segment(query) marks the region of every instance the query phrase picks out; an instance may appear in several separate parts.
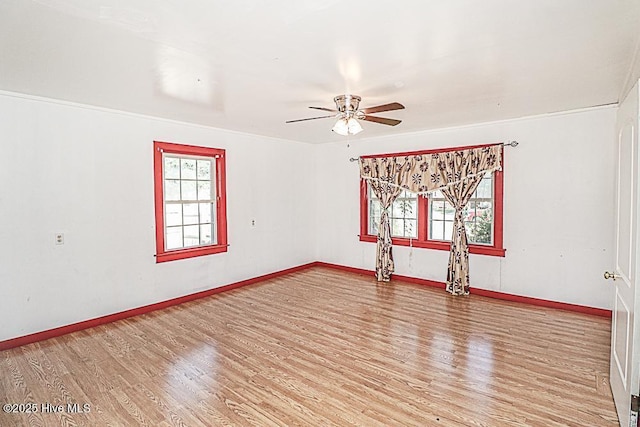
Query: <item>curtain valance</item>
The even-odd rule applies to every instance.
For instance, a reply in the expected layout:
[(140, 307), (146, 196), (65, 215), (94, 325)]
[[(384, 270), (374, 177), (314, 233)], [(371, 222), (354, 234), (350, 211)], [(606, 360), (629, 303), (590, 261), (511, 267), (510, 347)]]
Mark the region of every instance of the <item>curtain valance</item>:
[(502, 144), (494, 144), (468, 149), (447, 151), (435, 153), (390, 157), (365, 157), (360, 159), (361, 177), (366, 180), (379, 181), (382, 186), (399, 186), (412, 192), (420, 194), (431, 193), (457, 184), (466, 180), (472, 179), (476, 176), (501, 169)]

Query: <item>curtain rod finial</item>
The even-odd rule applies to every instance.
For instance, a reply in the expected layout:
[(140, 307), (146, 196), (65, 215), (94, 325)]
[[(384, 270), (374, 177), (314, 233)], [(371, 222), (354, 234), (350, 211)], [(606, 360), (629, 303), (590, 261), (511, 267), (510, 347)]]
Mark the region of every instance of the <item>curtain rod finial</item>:
[(510, 147), (515, 147), (519, 145), (519, 143), (518, 142), (514, 140), (504, 144), (505, 145), (512, 146)]

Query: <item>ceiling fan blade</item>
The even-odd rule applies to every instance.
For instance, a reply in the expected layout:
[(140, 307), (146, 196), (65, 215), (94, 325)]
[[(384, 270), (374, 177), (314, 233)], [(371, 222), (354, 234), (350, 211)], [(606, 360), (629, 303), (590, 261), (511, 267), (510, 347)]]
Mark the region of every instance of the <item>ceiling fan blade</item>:
[(383, 124), (393, 126), (395, 126), (402, 122), (400, 121), (402, 120), (391, 119), (365, 115), (362, 119), (362, 120)]
[(366, 114), (388, 111), (404, 109), (405, 108), (402, 104), (396, 102), (372, 107), (366, 108), (359, 110)]
[(326, 118), (332, 118), (336, 116), (334, 115), (328, 115), (326, 116), (314, 117), (301, 119), (291, 120), (284, 122), (286, 123), (290, 123), (304, 121), (319, 119)]
[(332, 112), (337, 113), (338, 111), (334, 109), (327, 108), (321, 107), (309, 107), (307, 108), (315, 109), (319, 110)]

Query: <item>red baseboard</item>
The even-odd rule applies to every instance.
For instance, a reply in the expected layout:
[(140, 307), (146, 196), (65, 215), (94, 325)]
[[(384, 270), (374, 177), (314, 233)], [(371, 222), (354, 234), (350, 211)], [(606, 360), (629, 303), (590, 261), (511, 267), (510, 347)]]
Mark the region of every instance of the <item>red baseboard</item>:
[[(354, 273), (369, 276), (375, 276), (375, 271), (340, 265), (318, 261), (313, 264), (316, 266), (320, 266)], [(405, 282), (441, 288), (445, 289), (446, 284), (442, 282), (435, 281), (424, 279), (394, 274), (392, 276), (393, 279), (400, 280)]]
[[(40, 341), (89, 328), (162, 309), (256, 283), (313, 267), (324, 267), (369, 276), (375, 276), (375, 271), (317, 261), (302, 265), (207, 290), (172, 299), (88, 320), (31, 334), (6, 340), (0, 342), (0, 351)], [(539, 306), (565, 310), (611, 318), (612, 311), (610, 310), (516, 295), (487, 290), (472, 288), (471, 294)], [(446, 283), (413, 277), (393, 274), (392, 278), (400, 281), (445, 289)]]
[(484, 296), (497, 299), (528, 304), (533, 305), (576, 312), (603, 317), (612, 318), (612, 311), (610, 310), (579, 305), (535, 298), (504, 293), (495, 291), (473, 288), (471, 288), (470, 293), (474, 295)]
[(275, 272), (211, 289), (140, 307), (72, 324), (2, 341), (0, 341), (0, 351), (52, 338), (123, 319), (147, 313), (209, 296), (256, 283), (306, 269), (315, 265), (315, 262), (310, 263)]
[[(516, 295), (494, 291), (475, 288), (471, 288), (470, 293), (474, 295), (484, 296), (502, 300), (522, 303), (539, 306), (576, 312), (604, 317), (611, 318), (612, 314), (611, 310), (597, 308), (536, 298)], [(410, 283), (440, 288), (444, 289), (447, 285), (443, 282), (435, 281), (413, 277), (393, 274), (392, 279), (398, 280)], [(314, 265), (370, 276), (375, 276), (375, 271), (322, 262), (316, 262)]]
[(347, 266), (336, 264), (328, 263), (319, 261), (315, 261), (314, 266), (321, 267), (325, 267), (338, 270), (345, 271), (358, 274), (369, 276), (375, 276), (375, 272), (370, 270), (363, 269)]
[(439, 288), (444, 289), (446, 288), (446, 283), (430, 280), (413, 277), (393, 274), (391, 279), (394, 279), (410, 283)]

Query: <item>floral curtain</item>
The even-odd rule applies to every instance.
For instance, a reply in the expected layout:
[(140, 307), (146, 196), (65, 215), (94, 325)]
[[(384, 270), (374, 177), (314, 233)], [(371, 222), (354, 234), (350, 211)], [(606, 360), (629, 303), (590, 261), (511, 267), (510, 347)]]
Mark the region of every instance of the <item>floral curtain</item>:
[(385, 157), (387, 158), (367, 158), (360, 160), (361, 176), (369, 175), (377, 177), (369, 180), (372, 190), (380, 201), (382, 210), (378, 230), (376, 254), (376, 276), (378, 281), (389, 281), (394, 268), (391, 234), (388, 212), (393, 202), (403, 190), (401, 184), (405, 180), (410, 169), (410, 163), (405, 159)]
[[(469, 149), (454, 149), (445, 152), (391, 157), (369, 157), (360, 159), (361, 177), (370, 182), (373, 190), (381, 201), (386, 197), (390, 199), (389, 206), (403, 189), (420, 194), (426, 194), (440, 190), (456, 210), (447, 278), (447, 291), (457, 295), (468, 294), (469, 284), (468, 245), (462, 215), (462, 210), (477, 187), (484, 174), (501, 169), (502, 143)], [(391, 254), (391, 240), (388, 219), (383, 211), (386, 221), (386, 231), (379, 227), (378, 247), (388, 245), (388, 253)], [(378, 274), (378, 280), (388, 280), (393, 269), (392, 258), (377, 257), (377, 261), (383, 274), (386, 268), (388, 275)], [(389, 192), (391, 196), (382, 195)], [(373, 188), (375, 184), (379, 190)]]
[(468, 243), (463, 215), (463, 210), (482, 179), (484, 175), (476, 175), (466, 180), (445, 188), (441, 190), (447, 201), (454, 207), (455, 211), (447, 276), (446, 291), (456, 295), (469, 295), (469, 254)]

